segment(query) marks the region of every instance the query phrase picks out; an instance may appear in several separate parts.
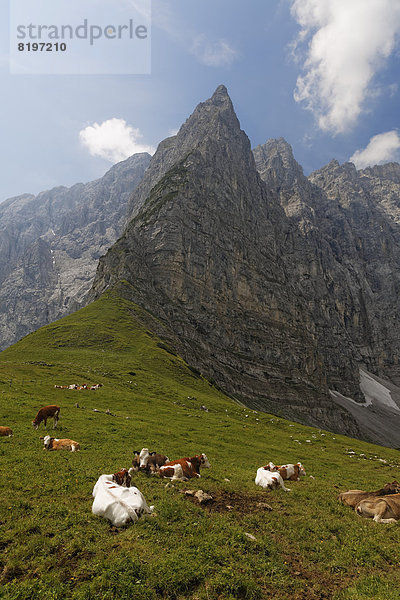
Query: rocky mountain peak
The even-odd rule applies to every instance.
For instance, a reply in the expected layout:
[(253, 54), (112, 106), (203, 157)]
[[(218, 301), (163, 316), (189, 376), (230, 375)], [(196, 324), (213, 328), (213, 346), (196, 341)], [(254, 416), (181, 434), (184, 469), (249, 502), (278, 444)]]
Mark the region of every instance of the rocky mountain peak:
[(208, 163), (224, 161), (233, 170), (244, 161), (242, 156), (246, 156), (246, 167), (256, 174), (254, 162), (248, 137), (240, 128), (240, 124), (225, 86), (220, 85), (209, 99), (199, 104), (181, 127), (176, 135), (168, 138), (160, 143), (142, 182), (135, 191), (130, 200), (130, 207), (128, 212), (127, 223), (138, 213), (154, 187), (158, 184), (163, 176), (175, 165), (187, 159), (189, 155), (195, 155)]
[(303, 182), (305, 178), (301, 167), (294, 158), (292, 148), (288, 142), (283, 138), (277, 139), (270, 139), (265, 144), (257, 146), (253, 151), (256, 163), (257, 169), (265, 183), (270, 187), (279, 191), (282, 187), (286, 188), (290, 188), (297, 182)]

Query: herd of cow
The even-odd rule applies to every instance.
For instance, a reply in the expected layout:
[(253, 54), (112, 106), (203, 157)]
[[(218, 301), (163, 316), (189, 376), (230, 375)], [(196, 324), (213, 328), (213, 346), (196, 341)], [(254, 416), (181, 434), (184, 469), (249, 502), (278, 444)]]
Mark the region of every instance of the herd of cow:
[[(146, 514), (151, 514), (154, 507), (148, 505), (141, 492), (131, 484), (132, 474), (139, 471), (169, 479), (173, 481), (179, 480), (183, 481), (200, 477), (200, 467), (210, 468), (210, 464), (207, 457), (204, 453), (171, 461), (167, 456), (144, 448), (140, 451), (134, 451), (132, 467), (109, 475), (101, 475), (94, 486), (92, 512), (111, 521), (114, 526), (120, 527)], [(378, 523), (395, 523), (400, 520), (400, 485), (396, 480), (375, 492), (367, 492), (360, 490), (350, 490), (339, 495), (338, 500), (343, 504), (354, 508), (358, 515), (371, 518)], [(278, 466), (271, 462), (265, 466), (259, 467), (254, 483), (268, 489), (282, 488), (286, 493), (291, 490), (284, 485), (284, 480), (299, 481), (301, 476), (306, 475), (305, 469), (301, 463)], [(69, 450), (73, 452), (80, 450), (80, 443), (70, 439), (58, 439), (47, 435), (42, 438), (44, 442), (44, 450)], [(46, 428), (48, 418), (53, 418), (56, 429), (61, 408), (56, 405), (49, 405), (40, 409), (31, 423), (36, 430), (42, 422)], [(0, 426), (0, 436), (11, 436), (13, 433), (10, 427)]]

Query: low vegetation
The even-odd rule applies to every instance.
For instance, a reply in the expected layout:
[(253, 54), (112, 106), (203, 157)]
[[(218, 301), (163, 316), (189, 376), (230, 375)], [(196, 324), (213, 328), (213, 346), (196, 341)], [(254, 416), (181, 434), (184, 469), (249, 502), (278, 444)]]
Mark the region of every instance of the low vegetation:
[[(10, 600), (121, 599), (273, 599), (398, 600), (400, 584), (399, 525), (380, 525), (357, 516), (354, 511), (337, 503), (338, 492), (351, 488), (376, 489), (399, 477), (400, 453), (249, 410), (222, 394), (171, 352), (141, 322), (141, 310), (110, 292), (90, 306), (29, 336), (0, 354), (0, 425), (10, 425), (15, 433), (12, 438), (0, 438), (1, 472), (0, 527), (0, 598)], [(201, 480), (166, 485), (166, 480), (139, 473), (132, 479), (158, 514), (118, 531), (91, 513), (92, 489), (99, 475), (130, 466), (133, 452), (144, 447), (167, 454), (171, 459), (206, 452), (213, 468), (203, 471)], [(62, 406), (56, 437), (72, 438), (81, 444), (81, 452), (43, 452), (43, 423), (36, 432), (30, 424), (38, 409), (48, 403)], [(256, 469), (271, 460), (277, 464), (302, 461), (308, 474), (299, 482), (288, 482), (291, 492), (262, 490), (254, 485)], [(103, 383), (97, 391), (54, 389), (54, 385)], [(214, 498), (203, 506), (183, 491), (202, 489)], [(52, 420), (45, 431), (52, 433)]]

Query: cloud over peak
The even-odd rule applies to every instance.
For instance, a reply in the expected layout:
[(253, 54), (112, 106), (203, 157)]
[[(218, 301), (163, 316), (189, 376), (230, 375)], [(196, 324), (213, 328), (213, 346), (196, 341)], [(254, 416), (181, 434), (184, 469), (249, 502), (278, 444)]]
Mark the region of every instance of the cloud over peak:
[(371, 138), (366, 148), (357, 151), (350, 157), (350, 161), (354, 163), (357, 169), (363, 169), (367, 167), (388, 162), (399, 160), (400, 154), (400, 137), (397, 131), (394, 130), (379, 134)]
[(195, 37), (191, 50), (195, 57), (202, 63), (208, 66), (215, 67), (223, 67), (231, 65), (238, 55), (238, 53), (228, 41), (224, 39), (219, 39), (215, 41), (211, 41), (205, 34), (200, 34)]
[(133, 127), (127, 124), (125, 120), (116, 118), (112, 118), (99, 124), (96, 122), (86, 127), (79, 132), (80, 141), (89, 151), (91, 155), (100, 157), (112, 163), (121, 161), (136, 153), (146, 152), (153, 154), (156, 150), (151, 146), (143, 144), (140, 141), (143, 137), (139, 129)]
[(400, 1), (394, 0), (292, 0), (292, 14), (302, 28), (295, 49), (297, 53), (302, 43), (308, 41), (307, 53), (303, 65), (305, 73), (298, 77), (294, 97), (297, 102), (303, 102), (306, 107), (314, 113), (320, 128), (335, 134), (349, 131), (355, 124), (363, 108), (365, 99), (372, 93), (371, 84), (373, 77), (397, 45), (400, 31)]

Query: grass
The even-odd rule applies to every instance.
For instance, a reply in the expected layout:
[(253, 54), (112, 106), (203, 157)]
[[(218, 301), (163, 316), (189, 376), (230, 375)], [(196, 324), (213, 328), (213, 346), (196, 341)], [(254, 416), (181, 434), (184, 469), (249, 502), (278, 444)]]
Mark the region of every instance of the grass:
[[(400, 583), (398, 525), (380, 525), (360, 518), (336, 502), (338, 492), (350, 488), (375, 489), (399, 476), (400, 453), (246, 409), (227, 397), (193, 371), (142, 324), (142, 311), (111, 291), (85, 309), (37, 331), (0, 354), (0, 424), (13, 427), (13, 438), (0, 438), (1, 467), (0, 528), (0, 598), (10, 600), (119, 599), (152, 600), (157, 598), (203, 600), (241, 598), (245, 599), (310, 600), (398, 600)], [(91, 515), (91, 491), (99, 475), (130, 466), (133, 451), (146, 446), (174, 458), (206, 452), (212, 466), (200, 480), (166, 485), (165, 480), (139, 473), (133, 480), (158, 514), (116, 532), (106, 520)], [(43, 424), (37, 432), (30, 424), (40, 406), (55, 403), (62, 407), (56, 437), (70, 437), (82, 444), (80, 453), (44, 452), (42, 448)], [(308, 474), (301, 482), (289, 482), (292, 492), (267, 492), (253, 485), (256, 469), (270, 460), (279, 463), (302, 461)], [(182, 490), (202, 488), (216, 500), (204, 508), (185, 496)], [(104, 383), (98, 391), (55, 390), (54, 384)], [(267, 502), (273, 511), (258, 505)], [(106, 415), (107, 408), (116, 416)], [(204, 404), (210, 412), (199, 409)]]

